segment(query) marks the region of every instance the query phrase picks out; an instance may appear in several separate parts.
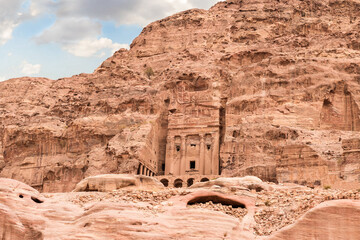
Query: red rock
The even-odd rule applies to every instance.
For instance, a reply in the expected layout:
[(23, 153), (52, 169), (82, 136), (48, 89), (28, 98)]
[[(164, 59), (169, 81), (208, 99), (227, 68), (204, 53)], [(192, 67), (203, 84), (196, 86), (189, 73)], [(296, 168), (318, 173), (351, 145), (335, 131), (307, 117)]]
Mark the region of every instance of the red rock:
[(20, 180), (44, 192), (70, 192), (79, 181), (87, 177), (101, 174), (190, 175), (256, 176), (265, 181), (284, 183), (297, 183), (309, 186), (333, 186), (347, 188), (359, 188), (358, 164), (355, 160), (360, 152), (359, 144), (348, 144), (359, 140), (359, 96), (357, 48), (358, 30), (357, 3), (324, 2), (319, 0), (297, 1), (280, 1), (261, 0), (257, 1), (221, 1), (209, 10), (188, 10), (149, 24), (133, 42), (129, 51), (122, 49), (117, 52), (91, 74), (83, 74), (55, 81), (41, 78), (29, 78), (13, 79), (0, 83), (1, 124), (0, 176)]
[(336, 201), (324, 202), (308, 212), (295, 223), (285, 228), (268, 238), (270, 240), (275, 240), (300, 239), (304, 240), (317, 239), (321, 240), (324, 239), (345, 239), (354, 240), (360, 238), (360, 231), (358, 227), (360, 208), (360, 201), (342, 200)]

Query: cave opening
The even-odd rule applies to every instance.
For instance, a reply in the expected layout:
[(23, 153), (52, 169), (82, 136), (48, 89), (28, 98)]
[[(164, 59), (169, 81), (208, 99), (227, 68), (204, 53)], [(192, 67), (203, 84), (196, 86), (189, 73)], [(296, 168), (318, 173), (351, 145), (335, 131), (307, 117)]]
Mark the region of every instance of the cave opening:
[(330, 100), (328, 99), (324, 99), (323, 106), (331, 106), (332, 104)]
[(168, 187), (169, 184), (169, 180), (165, 179), (161, 179), (160, 182), (165, 186), (163, 187)]
[(211, 202), (215, 204), (220, 204), (228, 206), (232, 206), (232, 208), (246, 208), (245, 204), (235, 200), (223, 197), (216, 195), (208, 195), (204, 196), (201, 196), (195, 197), (189, 201), (188, 201), (187, 205), (202, 204), (212, 201)]
[(192, 169), (192, 170), (196, 168), (196, 161), (190, 161), (190, 169)]
[(199, 181), (202, 182), (208, 182), (210, 180), (207, 178), (203, 178)]
[(45, 202), (37, 198), (32, 196), (31, 199), (36, 203), (42, 203)]
[(179, 179), (176, 179), (174, 182), (174, 187), (177, 188), (182, 188), (183, 186), (183, 180)]
[(193, 178), (191, 178), (187, 180), (187, 187), (189, 187), (193, 185), (194, 184), (194, 180), (196, 179)]

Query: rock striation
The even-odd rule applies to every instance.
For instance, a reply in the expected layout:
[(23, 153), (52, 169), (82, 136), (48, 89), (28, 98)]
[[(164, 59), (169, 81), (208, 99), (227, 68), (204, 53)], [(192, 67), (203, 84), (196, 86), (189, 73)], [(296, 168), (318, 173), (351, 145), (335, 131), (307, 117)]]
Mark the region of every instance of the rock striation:
[(122, 174), (116, 175), (106, 174), (108, 175), (102, 175), (94, 176), (86, 178), (78, 183), (73, 191), (75, 192), (90, 191), (105, 192), (109, 192), (120, 189), (124, 188), (139, 189), (148, 189), (146, 190), (155, 189), (160, 189), (164, 187), (162, 183), (157, 180), (157, 179), (145, 176), (141, 176), (137, 175), (136, 176), (130, 175), (126, 175)]
[(121, 49), (108, 59), (91, 74), (83, 74), (54, 81), (42, 78), (29, 78), (13, 79), (0, 83), (0, 176), (20, 180), (43, 192), (71, 191), (79, 181), (87, 177), (101, 174), (184, 175), (218, 175), (240, 177), (253, 174), (265, 181), (284, 183), (297, 183), (313, 187), (318, 185), (347, 188), (359, 188), (359, 167), (356, 159), (359, 153), (360, 126), (359, 113), (360, 90), (359, 45), (359, 2), (352, 0), (302, 0), (280, 1), (266, 0), (230, 0), (220, 2), (208, 10), (193, 9), (176, 14), (148, 25), (132, 43), (130, 50)]
[(359, 208), (359, 201), (337, 200), (339, 201), (326, 202), (321, 204), (304, 215), (297, 223), (282, 230), (270, 237), (269, 240), (303, 239), (303, 240), (312, 239), (359, 239), (360, 232), (357, 227)]
[[(236, 184), (249, 183), (249, 179), (245, 180), (235, 179), (223, 179), (224, 187), (212, 188), (182, 189), (166, 188), (154, 190), (122, 188), (108, 192), (99, 192), (89, 188), (87, 192), (53, 193), (41, 194), (36, 190), (27, 185), (15, 180), (1, 178), (0, 183), (0, 235), (2, 240), (77, 239), (138, 239), (142, 238), (151, 239), (209, 239), (220, 240), (227, 239), (231, 240), (280, 239), (359, 239), (359, 230), (357, 222), (360, 209), (360, 192), (348, 192), (337, 190), (312, 189), (294, 184), (286, 186), (269, 183), (264, 183), (272, 186), (267, 190), (256, 191), (249, 186), (244, 188)], [(341, 198), (342, 200), (328, 201)]]

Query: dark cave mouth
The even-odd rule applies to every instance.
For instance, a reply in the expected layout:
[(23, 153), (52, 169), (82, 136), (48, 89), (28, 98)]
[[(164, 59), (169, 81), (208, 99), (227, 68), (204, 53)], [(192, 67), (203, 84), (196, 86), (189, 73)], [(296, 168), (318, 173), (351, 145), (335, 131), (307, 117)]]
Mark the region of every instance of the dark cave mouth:
[(206, 196), (201, 196), (195, 197), (192, 199), (188, 201), (187, 205), (203, 204), (209, 202), (211, 202), (215, 204), (221, 204), (227, 206), (232, 206), (232, 208), (242, 208), (246, 209), (246, 205), (238, 201), (231, 199), (223, 197), (216, 195), (208, 195)]

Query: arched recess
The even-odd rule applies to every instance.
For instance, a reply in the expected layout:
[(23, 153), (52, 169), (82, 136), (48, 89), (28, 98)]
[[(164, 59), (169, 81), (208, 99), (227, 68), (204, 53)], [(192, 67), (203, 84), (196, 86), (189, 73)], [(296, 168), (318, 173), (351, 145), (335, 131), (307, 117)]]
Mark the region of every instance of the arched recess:
[(189, 187), (193, 185), (194, 184), (194, 180), (196, 179), (193, 178), (189, 178), (187, 181), (187, 187)]
[(164, 178), (165, 179), (161, 179), (160, 182), (166, 187), (168, 187), (169, 183), (169, 180)]
[(199, 181), (202, 182), (208, 182), (210, 180), (207, 178), (203, 178)]
[(174, 187), (177, 188), (182, 188), (183, 186), (183, 180), (181, 179), (176, 179), (174, 182)]
[(237, 201), (233, 199), (224, 197), (219, 195), (213, 194), (208, 194), (210, 195), (199, 196), (195, 197), (192, 199), (188, 201), (187, 205), (192, 205), (202, 203), (206, 203), (211, 201), (211, 202), (215, 204), (219, 203), (223, 205), (230, 206), (231, 206), (234, 208), (246, 208), (246, 205), (243, 203), (239, 201)]

